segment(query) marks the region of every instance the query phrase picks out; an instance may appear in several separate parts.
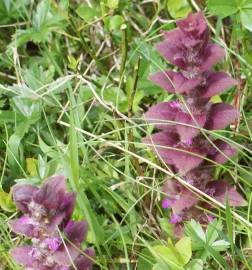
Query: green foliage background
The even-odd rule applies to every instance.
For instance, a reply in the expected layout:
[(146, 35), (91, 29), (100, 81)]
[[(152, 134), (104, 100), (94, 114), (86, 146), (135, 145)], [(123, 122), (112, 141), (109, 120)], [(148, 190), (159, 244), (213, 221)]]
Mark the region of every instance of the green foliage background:
[[(0, 165), (1, 169), (0, 188), (0, 269), (20, 269), (9, 255), (9, 249), (26, 240), (10, 233), (7, 221), (18, 214), (11, 200), (11, 186), (17, 182), (26, 182), (40, 185), (47, 176), (63, 172), (68, 178), (69, 189), (76, 191), (78, 195), (78, 205), (74, 215), (76, 220), (85, 218), (89, 224), (89, 234), (84, 246), (96, 246), (95, 269), (128, 269), (148, 270), (185, 269), (190, 270), (213, 269), (252, 269), (252, 220), (251, 216), (252, 198), (251, 192), (252, 178), (251, 162), (252, 114), (251, 90), (252, 54), (252, 0), (220, 0), (197, 1), (185, 0), (105, 0), (101, 1), (55, 0), (0, 0)], [(221, 96), (214, 97), (213, 102), (221, 100), (235, 105), (241, 114), (241, 119), (227, 130), (216, 132), (215, 136), (224, 136), (241, 149), (238, 156), (224, 166), (215, 167), (215, 179), (227, 178), (241, 192), (248, 202), (248, 206), (239, 209), (219, 208), (212, 210), (217, 218), (205, 228), (193, 220), (186, 225), (186, 237), (178, 241), (173, 238), (171, 226), (168, 222), (168, 211), (160, 208), (161, 186), (165, 179), (164, 167), (140, 140), (153, 129), (142, 120), (142, 114), (151, 104), (175, 98), (148, 81), (148, 76), (155, 71), (164, 69), (168, 66), (157, 53), (154, 46), (161, 38), (161, 31), (175, 28), (174, 20), (200, 10), (207, 16), (213, 40), (226, 49), (226, 59), (215, 68), (227, 71), (240, 82), (239, 87), (230, 90)]]

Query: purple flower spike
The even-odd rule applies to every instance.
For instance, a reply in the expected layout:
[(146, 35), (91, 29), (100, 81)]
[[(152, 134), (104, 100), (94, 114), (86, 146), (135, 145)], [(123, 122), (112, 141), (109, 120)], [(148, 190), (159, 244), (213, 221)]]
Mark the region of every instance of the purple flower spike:
[[(211, 144), (207, 138), (201, 134), (201, 129), (215, 130), (224, 129), (232, 123), (239, 117), (239, 113), (231, 105), (223, 103), (212, 104), (210, 100), (213, 96), (218, 95), (229, 88), (238, 85), (237, 81), (224, 72), (211, 71), (212, 67), (224, 58), (224, 49), (210, 41), (209, 32), (206, 19), (201, 11), (195, 14), (190, 14), (184, 19), (177, 21), (177, 28), (164, 33), (164, 41), (160, 42), (156, 47), (160, 54), (172, 64), (178, 67), (178, 71), (169, 70), (161, 71), (150, 76), (150, 80), (170, 93), (183, 95), (183, 100), (179, 101), (163, 102), (152, 106), (144, 115), (145, 120), (153, 124), (160, 131), (143, 139), (143, 142), (148, 144), (162, 161), (170, 166), (174, 173), (178, 173), (186, 182), (219, 201), (225, 204), (225, 196), (228, 196), (230, 206), (242, 206), (246, 203), (241, 195), (225, 181), (214, 182), (212, 172), (213, 164), (223, 164), (236, 154), (236, 150), (224, 141), (216, 140)], [(193, 207), (197, 205), (210, 208), (210, 205), (203, 204), (194, 193), (178, 183), (174, 183), (172, 179), (168, 179), (163, 187), (168, 196), (162, 202), (162, 208), (171, 208), (173, 212), (170, 222), (174, 224), (174, 232), (180, 236), (183, 231), (182, 222), (194, 218), (204, 223), (209, 221), (204, 213)]]
[[(15, 185), (13, 188), (13, 199), (19, 209), (26, 214), (19, 219), (10, 221), (10, 226), (13, 232), (24, 235), (31, 238), (32, 246), (18, 247), (12, 249), (11, 253), (15, 260), (30, 270), (90, 270), (92, 267), (92, 261), (90, 257), (94, 257), (94, 250), (90, 249), (84, 250), (84, 254), (90, 254), (89, 258), (84, 257), (80, 254), (81, 244), (86, 239), (87, 229), (87, 223), (84, 221), (77, 222), (70, 220), (75, 206), (76, 197), (76, 193), (68, 193), (66, 189), (66, 182), (64, 176), (56, 176), (50, 178), (39, 188), (29, 185)], [(62, 239), (62, 235), (66, 235), (67, 241)], [(58, 228), (62, 230), (60, 234)], [(73, 267), (72, 262), (74, 263), (75, 267)]]

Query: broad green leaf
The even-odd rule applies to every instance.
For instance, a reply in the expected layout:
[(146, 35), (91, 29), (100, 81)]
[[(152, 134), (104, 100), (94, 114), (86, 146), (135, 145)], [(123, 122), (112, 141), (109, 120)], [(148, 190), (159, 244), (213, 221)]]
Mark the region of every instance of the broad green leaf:
[(222, 100), (220, 96), (218, 95), (214, 96), (213, 96), (210, 101), (214, 103), (218, 103), (223, 101)]
[(22, 115), (15, 112), (11, 111), (0, 110), (0, 124), (5, 123), (11, 123), (16, 121), (19, 122), (22, 120)]
[(196, 233), (197, 236), (204, 242), (206, 242), (206, 237), (204, 232), (200, 224), (201, 223), (196, 222), (195, 220), (191, 220), (187, 225), (189, 225), (186, 227), (191, 228), (189, 229)]
[(204, 264), (202, 260), (200, 259), (193, 259), (186, 267), (185, 269), (188, 270), (203, 270), (203, 264)]
[(252, 31), (252, 4), (251, 0), (244, 1), (234, 0), (208, 0), (207, 2), (208, 8), (211, 14), (223, 17), (223, 18), (237, 13), (237, 14), (240, 18), (241, 22), (244, 27), (250, 31)]
[(175, 245), (176, 248), (180, 254), (183, 261), (183, 265), (187, 264), (189, 261), (192, 255), (191, 238), (189, 237), (184, 237), (178, 241)]
[(217, 240), (219, 241), (215, 241), (212, 245), (213, 249), (216, 251), (224, 251), (228, 249), (230, 245), (230, 243), (224, 240)]
[(10, 11), (11, 6), (12, 2), (11, 0), (3, 0), (3, 2), (7, 11)]
[(107, 0), (107, 1), (106, 5), (111, 9), (116, 9), (118, 7), (119, 1), (120, 0)]
[(239, 5), (238, 5), (240, 1), (238, 3), (238, 0), (208, 0), (207, 3), (208, 8), (211, 14), (223, 17), (226, 17), (236, 13), (239, 9)]
[(109, 24), (109, 29), (110, 31), (119, 30), (121, 26), (124, 22), (124, 18), (123, 17), (119, 15), (117, 15), (113, 16), (111, 19), (110, 17)]
[(139, 256), (137, 267), (137, 270), (149, 270), (153, 269), (153, 266), (155, 262), (155, 260), (148, 248), (144, 248), (141, 252)]
[(36, 30), (40, 31), (40, 30), (42, 26), (46, 21), (50, 7), (50, 4), (48, 0), (43, 0), (38, 4), (36, 12), (33, 18), (33, 25)]
[(252, 31), (252, 4), (247, 8), (243, 7), (240, 11), (240, 16), (242, 24), (242, 25), (250, 31)]
[(37, 167), (38, 161), (36, 159), (32, 158), (26, 158), (26, 166), (27, 170), (31, 176), (36, 176), (37, 174)]
[(94, 21), (97, 17), (101, 16), (101, 14), (99, 8), (94, 6), (95, 7), (89, 7), (88, 4), (81, 4), (77, 9), (77, 11), (76, 11), (79, 16), (88, 23)]
[(77, 66), (79, 62), (79, 59), (76, 60), (72, 55), (68, 55), (68, 60), (69, 62), (68, 67), (73, 70), (76, 70)]
[(38, 136), (39, 146), (42, 152), (46, 155), (53, 159), (57, 159), (56, 160), (59, 158), (59, 154), (53, 147), (49, 146), (42, 140), (40, 136)]
[(139, 90), (137, 89), (133, 102), (133, 111), (134, 113), (138, 112), (140, 108), (139, 106), (141, 101), (144, 98), (145, 94), (144, 96), (144, 92), (143, 90)]
[(10, 212), (14, 212), (16, 208), (12, 200), (12, 194), (11, 192), (9, 193), (4, 192), (0, 186), (0, 208), (1, 208), (5, 211)]
[(209, 245), (213, 245), (211, 244), (218, 238), (220, 230), (221, 232), (223, 227), (221, 220), (215, 219), (207, 226), (206, 235), (206, 240)]
[(178, 270), (182, 269), (183, 263), (181, 260), (181, 258), (180, 254), (177, 250), (176, 248), (171, 245), (167, 246), (162, 246), (161, 245), (153, 247), (153, 249), (155, 253), (154, 255), (156, 256), (158, 261), (164, 262), (166, 263), (174, 269)]
[(172, 0), (168, 0), (167, 4), (167, 8), (171, 16), (175, 19), (179, 18), (183, 18), (187, 16), (191, 11), (191, 9), (190, 5), (189, 5), (187, 0), (175, 0), (177, 1)]
[(120, 88), (115, 87), (111, 87), (104, 90), (103, 95), (104, 100), (108, 103), (110, 102), (122, 112), (126, 112), (128, 109), (128, 105), (127, 98), (125, 94)]
[(157, 263), (153, 266), (152, 270), (170, 270), (172, 269), (168, 266), (167, 265), (167, 264), (163, 262), (159, 262)]
[(162, 232), (166, 233), (168, 236), (172, 236), (173, 234), (173, 227), (171, 223), (167, 222), (167, 218), (160, 218), (159, 221), (160, 227), (161, 225)]

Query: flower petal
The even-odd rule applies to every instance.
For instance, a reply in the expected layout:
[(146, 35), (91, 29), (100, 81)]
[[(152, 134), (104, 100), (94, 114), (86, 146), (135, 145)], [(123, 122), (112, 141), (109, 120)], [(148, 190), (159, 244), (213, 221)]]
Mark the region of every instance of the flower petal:
[(49, 232), (53, 232), (59, 224), (62, 229), (67, 223), (68, 223), (71, 217), (74, 210), (75, 205), (76, 201), (76, 193), (72, 192), (70, 193), (66, 193), (60, 203), (59, 207), (57, 208), (56, 212), (52, 218), (51, 217), (50, 222), (47, 226), (48, 233)]
[(177, 25), (180, 29), (182, 31), (188, 36), (190, 36), (192, 40), (196, 40), (194, 41), (205, 39), (206, 34), (208, 34), (208, 28), (206, 20), (202, 12), (198, 12), (194, 14), (190, 13), (185, 19), (178, 20), (176, 23)]
[(210, 183), (210, 188), (214, 188), (215, 189), (215, 193), (213, 195), (214, 198), (220, 202), (224, 204), (226, 203), (226, 196), (228, 196), (229, 204), (231, 206), (246, 206), (247, 204), (247, 203), (241, 195), (228, 183), (222, 180), (223, 181), (215, 181)]
[(73, 243), (79, 243), (83, 242), (85, 238), (87, 233), (88, 225), (86, 221), (74, 222), (76, 221), (69, 221), (67, 225), (64, 229), (65, 234), (69, 241)]
[(65, 194), (64, 198), (59, 208), (60, 212), (64, 212), (64, 224), (67, 224), (71, 217), (74, 210), (74, 209), (76, 202), (76, 194), (75, 192), (72, 192)]
[[(193, 118), (190, 114), (179, 111), (181, 112), (177, 112), (175, 121), (177, 122), (176, 125), (177, 132), (178, 132), (182, 141), (185, 141), (189, 139), (193, 138), (199, 134), (200, 132), (200, 128), (202, 128), (205, 124), (207, 118), (205, 114), (202, 113), (201, 115), (193, 115)], [(183, 124), (191, 125), (192, 126), (196, 126), (194, 127), (192, 127), (184, 125)], [(198, 129), (197, 126), (199, 126), (199, 127)]]
[(27, 216), (22, 216), (21, 218), (9, 221), (9, 225), (10, 225), (12, 231), (18, 234), (22, 234), (27, 236), (30, 237), (36, 237), (38, 232), (37, 228), (34, 225), (32, 219)]
[(193, 146), (185, 148), (181, 147), (176, 147), (176, 150), (173, 151), (171, 156), (170, 157), (173, 162), (173, 163), (179, 171), (180, 172), (184, 174), (188, 173), (191, 170), (195, 168), (201, 164), (206, 154), (204, 150), (196, 147), (197, 146)]
[(223, 48), (216, 44), (208, 44), (205, 49), (203, 53), (202, 63), (200, 67), (201, 72), (209, 70), (210, 68), (222, 59), (223, 59), (225, 54), (225, 50)]
[(159, 128), (160, 129), (170, 131), (168, 130), (174, 129), (174, 123), (169, 123), (169, 121), (174, 121), (175, 119), (176, 114), (178, 110), (179, 103), (173, 102), (163, 102), (158, 104), (151, 107), (144, 115), (144, 119), (145, 119), (155, 125), (155, 127)]
[(212, 105), (210, 110), (209, 112), (209, 116), (206, 124), (206, 128), (210, 130), (214, 130), (223, 129), (228, 125), (235, 121), (239, 116), (239, 112), (235, 109), (231, 105), (223, 103), (217, 103)]
[(39, 190), (34, 196), (34, 201), (39, 204), (40, 204), (49, 209), (57, 208), (63, 199), (66, 192), (66, 181), (64, 176), (60, 175), (59, 176), (51, 177), (45, 182)]
[(94, 249), (90, 248), (88, 249), (87, 249), (83, 252), (88, 256), (83, 255), (79, 255), (76, 259), (74, 263), (75, 267), (79, 270), (91, 270), (93, 262), (92, 262), (91, 258), (94, 258), (95, 254), (95, 253)]
[(183, 190), (181, 194), (180, 193), (180, 198), (176, 200), (172, 206), (173, 211), (178, 214), (182, 213), (184, 210), (189, 208), (196, 204), (199, 200), (197, 196), (192, 192), (189, 190), (185, 188), (183, 188)]
[(33, 196), (38, 189), (38, 188), (32, 185), (26, 184), (17, 184), (13, 186), (13, 200), (15, 203), (18, 209), (22, 211), (23, 212), (29, 212), (28, 207), (28, 205), (31, 201), (33, 197)]
[(218, 150), (214, 147), (213, 146), (210, 152), (209, 158), (214, 161), (220, 164), (222, 164), (228, 161), (228, 159), (234, 156), (237, 152), (237, 150), (229, 144), (225, 142), (220, 140), (217, 140), (214, 142), (215, 146), (220, 150)]
[(18, 263), (23, 265), (24, 266), (33, 268), (33, 267), (36, 262), (36, 260), (30, 255), (32, 251), (32, 247), (28, 246), (23, 246), (25, 247), (17, 247), (11, 250), (11, 255), (15, 260)]
[(156, 48), (160, 54), (172, 64), (173, 64), (185, 70), (188, 66), (186, 60), (187, 62), (187, 60), (184, 55), (184, 51), (185, 49), (181, 42), (174, 40), (172, 40), (172, 43), (170, 40), (166, 40), (162, 42), (161, 42), (156, 45)]
[(66, 266), (70, 266), (75, 259), (76, 259), (79, 254), (79, 249), (70, 244), (66, 244), (66, 248), (63, 246), (58, 250), (54, 252), (52, 256), (56, 263), (57, 263), (60, 265)]
[(166, 71), (162, 71), (154, 74), (149, 77), (149, 79), (162, 88), (171, 93), (187, 93), (201, 83), (201, 79), (188, 79), (184, 77), (182, 73), (169, 70)]
[(203, 98), (208, 98), (216, 95), (219, 94), (229, 88), (238, 84), (238, 82), (227, 74), (228, 73), (222, 72), (208, 72), (208, 74), (206, 78), (206, 87), (203, 92), (201, 96)]
[(148, 146), (152, 148), (157, 154), (159, 158), (168, 164), (173, 164), (173, 162), (171, 156), (173, 154), (174, 150), (174, 145), (178, 143), (179, 139), (177, 135), (173, 133), (165, 132), (160, 132), (151, 136), (145, 137), (143, 140), (144, 143), (149, 144)]

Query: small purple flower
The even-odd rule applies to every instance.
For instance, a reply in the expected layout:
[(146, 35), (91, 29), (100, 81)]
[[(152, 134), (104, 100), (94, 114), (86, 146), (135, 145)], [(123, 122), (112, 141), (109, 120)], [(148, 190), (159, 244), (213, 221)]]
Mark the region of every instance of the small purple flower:
[(207, 214), (206, 217), (208, 223), (211, 223), (215, 218), (213, 215)]
[(171, 224), (176, 224), (181, 222), (182, 220), (182, 219), (178, 214), (174, 213), (172, 213), (170, 217), (170, 220), (169, 220)]
[[(30, 270), (77, 270), (89, 270), (93, 267), (91, 258), (94, 257), (94, 251), (90, 252), (90, 248), (84, 251), (85, 254), (90, 254), (90, 256), (84, 256), (80, 255), (81, 243), (85, 240), (87, 231), (87, 223), (84, 221), (77, 222), (70, 220), (72, 214), (74, 209), (76, 194), (66, 192), (66, 182), (64, 176), (57, 176), (49, 178), (40, 188), (29, 185), (15, 185), (13, 188), (13, 199), (19, 209), (26, 214), (19, 219), (10, 221), (10, 226), (13, 231), (31, 238), (32, 246), (17, 247), (12, 249), (11, 253), (15, 260)], [(62, 240), (62, 235), (66, 235), (67, 241)], [(75, 265), (75, 269), (72, 265), (73, 261)], [(57, 230), (60, 229), (61, 233)]]
[(175, 108), (180, 108), (180, 102), (178, 101), (174, 101), (170, 102), (170, 107), (174, 109)]
[(48, 248), (54, 251), (56, 251), (62, 243), (62, 241), (60, 237), (53, 237), (51, 238), (47, 238), (42, 242), (48, 245), (46, 246), (50, 247)]
[(174, 203), (174, 200), (172, 200), (168, 198), (164, 198), (162, 201), (162, 208), (166, 209), (171, 207)]
[(187, 139), (184, 143), (186, 144), (184, 145), (191, 146), (193, 144), (193, 140), (190, 138), (191, 139)]

